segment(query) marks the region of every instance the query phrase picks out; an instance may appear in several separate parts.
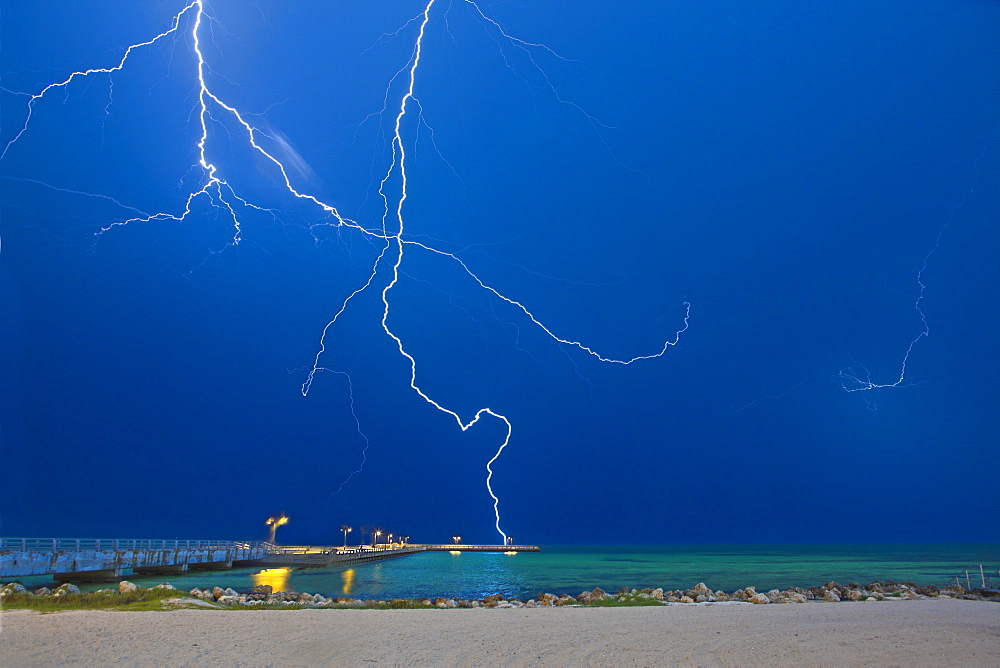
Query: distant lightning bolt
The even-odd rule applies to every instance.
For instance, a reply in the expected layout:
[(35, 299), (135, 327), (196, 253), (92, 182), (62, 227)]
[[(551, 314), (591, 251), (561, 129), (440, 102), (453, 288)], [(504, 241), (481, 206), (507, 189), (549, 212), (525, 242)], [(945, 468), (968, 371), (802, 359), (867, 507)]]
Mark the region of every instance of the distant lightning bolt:
[[(957, 213), (975, 192), (979, 184), (979, 164), (984, 158), (989, 148), (996, 139), (994, 136), (984, 147), (980, 155), (975, 162), (976, 168), (973, 183), (959, 201), (953, 206), (945, 223), (938, 231), (933, 245), (924, 258), (916, 279), (919, 290), (914, 305), (923, 327), (908, 346), (903, 356), (899, 376), (893, 382), (877, 383), (872, 380), (870, 370), (862, 363), (852, 360), (861, 369), (860, 373), (851, 366), (839, 372), (842, 388), (848, 392), (869, 392), (902, 386), (906, 380), (907, 368), (910, 356), (918, 342), (930, 335), (930, 326), (921, 304), (924, 299), (926, 288), (924, 277), (929, 261), (940, 245), (943, 234), (953, 222)], [(877, 410), (877, 403), (864, 394), (867, 407), (871, 410)]]
[[(483, 281), (459, 255), (405, 236), (404, 206), (408, 197), (407, 150), (402, 126), (412, 103), (419, 121), (424, 123), (415, 92), (417, 73), (421, 62), (424, 39), (436, 0), (429, 0), (423, 11), (394, 33), (387, 33), (378, 40), (400, 34), (409, 25), (420, 22), (410, 61), (391, 78), (379, 117), (389, 108), (389, 93), (395, 80), (405, 73), (407, 86), (398, 104), (391, 143), (391, 161), (379, 183), (378, 193), (384, 203), (380, 223), (369, 227), (341, 215), (336, 207), (294, 187), (287, 166), (259, 143), (261, 136), (276, 141), (246, 120), (249, 115), (224, 102), (212, 89), (205, 75), (209, 70), (201, 45), (202, 20), (218, 21), (206, 13), (204, 0), (194, 0), (174, 16), (168, 29), (147, 41), (129, 46), (116, 66), (72, 72), (65, 80), (49, 85), (28, 97), (26, 121), (0, 154), (0, 160), (27, 131), (38, 102), (54, 89), (67, 87), (77, 79), (100, 73), (111, 75), (123, 69), (132, 52), (178, 32), (186, 18), (190, 23), (198, 86), (197, 120), (201, 131), (196, 143), (197, 163), (192, 168), (201, 168), (201, 185), (188, 193), (181, 211), (148, 213), (133, 209), (139, 216), (105, 225), (97, 234), (102, 234), (118, 226), (167, 220), (179, 222), (188, 218), (196, 201), (203, 200), (226, 215), (235, 230), (229, 245), (239, 245), (244, 233), (238, 211), (246, 208), (275, 213), (240, 195), (223, 175), (222, 169), (209, 158), (209, 124), (219, 122), (214, 114), (232, 119), (242, 128), (247, 145), (274, 165), (289, 195), (319, 207), (331, 220), (320, 224), (347, 228), (372, 241), (380, 248), (365, 282), (348, 294), (320, 334), (319, 347), (300, 392), (307, 397), (318, 372), (329, 371), (320, 364), (327, 347), (326, 338), (353, 300), (379, 281), (383, 265), (391, 263), (391, 277), (381, 287), (382, 312), (380, 325), (410, 366), (410, 388), (431, 406), (453, 418), (464, 433), (487, 415), (504, 423), (506, 433), (498, 449), (486, 465), (486, 488), (493, 501), (496, 528), (506, 543), (507, 535), (501, 528), (499, 500), (492, 487), (495, 463), (509, 443), (513, 429), (510, 419), (490, 407), (481, 408), (467, 420), (426, 393), (417, 383), (417, 361), (390, 326), (390, 293), (397, 284), (408, 245), (455, 262), (478, 287), (520, 312), (555, 342), (583, 352), (604, 363), (626, 365), (663, 356), (671, 346), (676, 346), (689, 325), (690, 305), (686, 300), (682, 327), (654, 353), (619, 358), (606, 356), (577, 340), (557, 335), (520, 301), (510, 297)], [(562, 58), (546, 46), (522, 40), (507, 33), (497, 21), (487, 16), (473, 0), (465, 0), (480, 16), (515, 46), (525, 51), (559, 101), (577, 108), (593, 123), (606, 127), (575, 104), (560, 97), (529, 51), (536, 47)], [(398, 194), (391, 198), (386, 188), (395, 175), (400, 183)], [(348, 375), (352, 414), (355, 418), (353, 390)], [(358, 431), (368, 445), (368, 440), (357, 423)], [(360, 469), (346, 479), (340, 488), (350, 480)], [(112, 104), (110, 92), (106, 112)]]

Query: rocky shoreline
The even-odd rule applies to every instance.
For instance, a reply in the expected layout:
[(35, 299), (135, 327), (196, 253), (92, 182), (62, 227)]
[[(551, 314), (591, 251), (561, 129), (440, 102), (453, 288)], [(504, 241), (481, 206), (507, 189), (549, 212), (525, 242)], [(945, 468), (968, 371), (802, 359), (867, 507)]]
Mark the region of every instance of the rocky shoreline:
[[(718, 604), (776, 604), (818, 602), (845, 602), (935, 599), (998, 600), (996, 593), (984, 590), (967, 590), (957, 584), (940, 589), (934, 585), (925, 585), (887, 580), (862, 585), (851, 583), (845, 586), (831, 581), (820, 587), (776, 589), (758, 593), (753, 586), (730, 592), (714, 591), (702, 582), (687, 590), (639, 589), (623, 588), (613, 595), (599, 588), (582, 592), (576, 596), (539, 593), (536, 598), (527, 600), (495, 594), (478, 599), (439, 597), (432, 598), (369, 600), (293, 592), (273, 592), (271, 585), (258, 585), (248, 592), (238, 592), (230, 588), (194, 588), (185, 595), (178, 591), (180, 597), (204, 607), (227, 608), (261, 606), (266, 607), (339, 608), (507, 608), (559, 606), (588, 606), (595, 607)], [(4, 585), (0, 591), (0, 604), (11, 595), (59, 598), (81, 595), (80, 589), (73, 584), (64, 584), (53, 590), (43, 586), (31, 592), (17, 582)], [(121, 581), (116, 589), (103, 589), (91, 594), (133, 594), (143, 589), (130, 581)], [(151, 589), (177, 591), (171, 584), (163, 583)]]

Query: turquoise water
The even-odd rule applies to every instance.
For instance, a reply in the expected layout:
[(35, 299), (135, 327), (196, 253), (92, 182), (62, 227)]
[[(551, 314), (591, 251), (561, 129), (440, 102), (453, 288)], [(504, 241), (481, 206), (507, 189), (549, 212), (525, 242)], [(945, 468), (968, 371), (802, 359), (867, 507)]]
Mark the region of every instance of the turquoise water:
[[(475, 554), (425, 553), (347, 568), (324, 570), (295, 570), (277, 569), (262, 574), (259, 568), (130, 579), (147, 587), (166, 580), (180, 589), (218, 585), (246, 591), (257, 582), (271, 583), (274, 589), (363, 598), (404, 598), (441, 596), (475, 598), (496, 593), (528, 599), (542, 592), (575, 594), (599, 586), (612, 592), (622, 587), (684, 589), (703, 581), (713, 589), (733, 590), (751, 585), (760, 590), (798, 586), (807, 587), (833, 580), (843, 583), (892, 579), (943, 586), (960, 571), (972, 564), (982, 563), (990, 570), (1000, 569), (1000, 544), (874, 544), (866, 545), (841, 545), (572, 547), (566, 546), (543, 547), (541, 553), (501, 554)], [(37, 578), (21, 580), (33, 586), (44, 584)], [(90, 585), (85, 590), (108, 585)]]

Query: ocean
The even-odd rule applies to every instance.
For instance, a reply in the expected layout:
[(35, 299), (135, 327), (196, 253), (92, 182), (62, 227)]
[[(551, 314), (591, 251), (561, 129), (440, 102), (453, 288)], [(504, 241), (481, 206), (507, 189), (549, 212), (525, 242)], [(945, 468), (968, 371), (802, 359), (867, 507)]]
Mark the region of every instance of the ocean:
[[(759, 590), (820, 585), (829, 581), (865, 583), (886, 579), (944, 586), (959, 572), (974, 564), (983, 564), (989, 572), (1000, 568), (1000, 544), (987, 544), (736, 545), (702, 546), (547, 546), (540, 553), (494, 554), (431, 552), (337, 569), (236, 569), (228, 571), (201, 571), (175, 576), (127, 577), (132, 581), (147, 587), (166, 581), (180, 589), (217, 586), (244, 591), (259, 583), (272, 585), (275, 591), (293, 591), (371, 599), (432, 597), (479, 598), (492, 593), (529, 599), (541, 592), (574, 594), (597, 587), (616, 592), (620, 587), (686, 589), (702, 581), (713, 589), (730, 591), (752, 585)], [(25, 586), (42, 586), (44, 578), (22, 578)], [(86, 584), (80, 588), (90, 590), (109, 586), (105, 584)]]

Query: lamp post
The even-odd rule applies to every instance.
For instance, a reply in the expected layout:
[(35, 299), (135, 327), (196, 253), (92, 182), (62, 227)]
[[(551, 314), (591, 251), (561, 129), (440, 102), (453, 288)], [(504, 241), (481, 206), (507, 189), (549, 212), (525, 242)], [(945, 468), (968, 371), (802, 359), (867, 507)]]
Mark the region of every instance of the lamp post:
[(378, 537), (382, 534), (382, 530), (377, 530), (374, 532), (373, 539), (373, 547), (377, 546), (378, 541)]
[(342, 525), (340, 528), (344, 535), (344, 547), (346, 550), (347, 542), (347, 533), (352, 532), (353, 528), (347, 525)]
[(460, 536), (457, 535), (452, 537), (453, 541), (456, 545), (460, 543), (461, 541), (461, 536)]
[(279, 517), (271, 517), (267, 519), (266, 524), (272, 528), (270, 528), (269, 543), (275, 544), (275, 535), (278, 527), (288, 523), (289, 518), (283, 515)]

